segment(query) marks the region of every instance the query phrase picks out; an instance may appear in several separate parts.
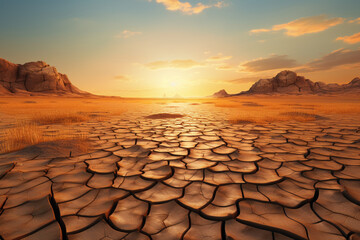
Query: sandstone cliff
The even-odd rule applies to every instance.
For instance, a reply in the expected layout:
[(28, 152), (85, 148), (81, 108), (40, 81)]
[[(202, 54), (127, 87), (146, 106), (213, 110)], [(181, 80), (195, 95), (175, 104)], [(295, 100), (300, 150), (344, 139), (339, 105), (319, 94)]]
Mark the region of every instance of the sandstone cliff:
[(42, 61), (25, 63), (24, 65), (12, 63), (4, 59), (0, 58), (0, 94), (4, 95), (5, 94), (38, 95), (48, 94), (63, 95), (80, 95), (89, 94), (89, 93), (82, 91), (73, 85), (65, 74), (59, 73), (56, 68), (49, 65)]

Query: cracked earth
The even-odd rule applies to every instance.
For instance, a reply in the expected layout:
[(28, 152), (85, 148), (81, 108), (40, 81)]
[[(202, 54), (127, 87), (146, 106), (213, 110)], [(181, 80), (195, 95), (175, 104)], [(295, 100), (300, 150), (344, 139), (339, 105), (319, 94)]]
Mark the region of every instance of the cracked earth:
[[(172, 107), (155, 109), (146, 108), (101, 122), (89, 122), (76, 125), (76, 129), (89, 134), (91, 140), (96, 146), (96, 151), (80, 156), (57, 157), (21, 151), (0, 156), (0, 239), (163, 239), (227, 239), (268, 240), (306, 239), (321, 240), (360, 239), (360, 131), (359, 120), (351, 117), (336, 117), (304, 123), (295, 122), (259, 124), (231, 124), (221, 118), (219, 113), (206, 111), (206, 107), (176, 104)], [(185, 115), (158, 119), (148, 116), (160, 111)]]

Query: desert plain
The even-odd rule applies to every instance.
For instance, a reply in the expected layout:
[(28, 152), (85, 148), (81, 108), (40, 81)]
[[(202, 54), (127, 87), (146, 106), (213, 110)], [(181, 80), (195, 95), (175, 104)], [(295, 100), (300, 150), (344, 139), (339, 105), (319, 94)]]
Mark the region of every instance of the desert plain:
[(36, 0), (0, 0), (0, 240), (360, 240), (360, 0), (319, 0), (314, 1), (264, 0)]
[(138, 99), (111, 97), (59, 97), (45, 96), (23, 97), (5, 96), (0, 99), (0, 239), (241, 239), (258, 240), (319, 239), (334, 240), (343, 239), (360, 240), (360, 98), (356, 95), (319, 96), (315, 95), (281, 95), (277, 96), (260, 95), (220, 98), (186, 99)]

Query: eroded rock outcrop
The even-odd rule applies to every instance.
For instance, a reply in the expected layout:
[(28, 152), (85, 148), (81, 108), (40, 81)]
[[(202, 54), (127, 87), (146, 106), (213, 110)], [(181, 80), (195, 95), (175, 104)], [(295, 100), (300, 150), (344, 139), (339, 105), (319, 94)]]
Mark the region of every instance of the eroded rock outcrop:
[(58, 72), (56, 68), (49, 65), (43, 61), (24, 63), (26, 64), (15, 64), (0, 58), (0, 94), (22, 94), (33, 95), (37, 93), (62, 95), (67, 94), (88, 94), (74, 86), (69, 80), (67, 76)]
[(273, 78), (269, 79), (261, 79), (254, 84), (252, 86), (248, 91), (240, 93), (243, 94), (311, 94), (346, 93), (355, 93), (360, 92), (360, 78), (353, 79), (350, 83), (341, 85), (332, 83), (333, 84), (328, 84), (321, 82), (314, 82), (302, 76), (298, 76), (295, 72), (285, 70), (279, 73)]
[(296, 72), (288, 71), (282, 71), (273, 78), (271, 79), (262, 79), (257, 82), (249, 89), (248, 93), (270, 93), (274, 92), (291, 94), (298, 93), (310, 93), (314, 92), (317, 87), (313, 82), (301, 76), (297, 76)]

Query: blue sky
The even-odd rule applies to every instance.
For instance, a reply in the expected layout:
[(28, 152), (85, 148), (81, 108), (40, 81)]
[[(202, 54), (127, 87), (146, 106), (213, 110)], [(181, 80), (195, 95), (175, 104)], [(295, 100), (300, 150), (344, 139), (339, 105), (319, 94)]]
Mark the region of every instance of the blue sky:
[[(230, 93), (245, 90), (256, 80), (263, 77), (269, 77), (284, 69), (295, 70), (315, 81), (340, 82), (347, 82), (359, 74), (360, 55), (359, 51), (360, 41), (356, 34), (360, 32), (360, 21), (355, 20), (359, 18), (360, 0), (318, 0), (314, 1), (276, 0), (201, 0), (197, 1), (185, 0), (34, 0), (0, 0), (0, 57), (16, 63), (41, 60), (57, 67), (59, 71), (68, 75), (73, 83), (81, 88), (95, 93), (109, 95), (154, 97), (163, 95), (206, 96), (219, 89), (226, 88)], [(289, 29), (298, 35), (289, 37)], [(330, 64), (334, 57), (337, 62), (334, 66)], [(254, 29), (261, 29), (261, 32), (251, 33)], [(279, 24), (280, 30), (275, 30)]]

